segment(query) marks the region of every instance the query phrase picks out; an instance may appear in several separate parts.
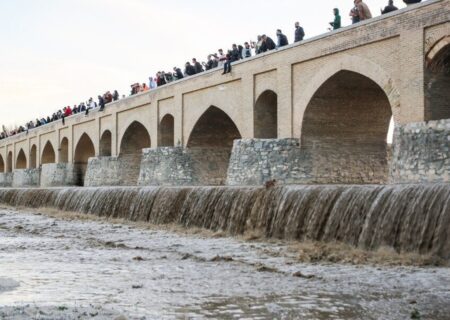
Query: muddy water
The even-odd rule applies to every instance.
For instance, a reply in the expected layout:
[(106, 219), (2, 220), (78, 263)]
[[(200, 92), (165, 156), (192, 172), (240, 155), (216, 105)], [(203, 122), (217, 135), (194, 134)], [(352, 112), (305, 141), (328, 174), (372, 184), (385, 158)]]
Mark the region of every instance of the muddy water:
[[(282, 242), (245, 242), (230, 238), (210, 238), (200, 235), (182, 235), (165, 231), (158, 231), (98, 221), (67, 221), (38, 214), (0, 209), (0, 319), (112, 319), (122, 314), (131, 319), (205, 319), (409, 319), (412, 313), (421, 315), (422, 319), (450, 319), (450, 270), (446, 268), (384, 267), (309, 264), (301, 264)], [(294, 273), (300, 271), (304, 277), (293, 277)]]

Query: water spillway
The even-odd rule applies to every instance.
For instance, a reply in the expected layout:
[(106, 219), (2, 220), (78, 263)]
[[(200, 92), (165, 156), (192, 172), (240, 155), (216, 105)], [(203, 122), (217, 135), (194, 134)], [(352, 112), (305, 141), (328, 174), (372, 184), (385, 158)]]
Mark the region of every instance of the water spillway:
[(450, 184), (422, 184), (418, 185), (355, 186), (347, 185), (287, 186), (266, 189), (258, 187), (129, 187), (83, 188), (19, 189), (0, 189), (0, 203), (12, 206), (24, 206), (34, 208), (52, 208), (60, 210), (83, 213), (112, 218), (121, 218), (133, 221), (143, 221), (155, 224), (176, 223), (186, 227), (198, 227), (237, 235), (256, 230), (267, 237), (298, 240), (302, 241), (306, 240), (330, 242), (336, 241), (346, 243), (363, 249), (375, 249), (381, 246), (391, 247), (400, 252), (413, 252), (436, 255), (446, 259), (450, 259)]

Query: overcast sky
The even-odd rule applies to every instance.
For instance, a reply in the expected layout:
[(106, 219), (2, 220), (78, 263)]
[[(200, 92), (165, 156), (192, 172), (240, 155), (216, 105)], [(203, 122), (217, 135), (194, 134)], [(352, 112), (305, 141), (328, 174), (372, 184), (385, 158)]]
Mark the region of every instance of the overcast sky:
[[(351, 24), (348, 13), (352, 6), (352, 0), (273, 0), (231, 0), (224, 2), (195, 0), (0, 0), (0, 123), (11, 127), (39, 117), (46, 116), (65, 106), (77, 104), (106, 91), (117, 89), (121, 95), (129, 93), (129, 85), (134, 82), (146, 82), (149, 76), (160, 70), (170, 71), (175, 65), (180, 66), (194, 57), (204, 61), (208, 53), (216, 52), (218, 48), (228, 49), (233, 44), (256, 39), (256, 35), (265, 33), (275, 39), (275, 30), (280, 27), (292, 42), (295, 21), (299, 20), (305, 30), (307, 38), (327, 32), (328, 22), (333, 19), (332, 10), (335, 6), (341, 10), (343, 25)], [(388, 0), (366, 0), (374, 16), (380, 14), (380, 9)], [(397, 0), (396, 4), (403, 9), (403, 2)]]

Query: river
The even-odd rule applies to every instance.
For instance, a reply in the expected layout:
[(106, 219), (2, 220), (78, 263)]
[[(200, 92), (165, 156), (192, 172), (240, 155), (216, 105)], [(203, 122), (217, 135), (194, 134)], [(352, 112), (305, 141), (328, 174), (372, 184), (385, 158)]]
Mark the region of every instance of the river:
[(229, 319), (411, 319), (450, 319), (450, 268), (354, 265), (323, 263), (302, 263), (284, 241), (245, 241), (241, 238), (214, 237), (205, 233), (183, 233), (160, 228), (110, 222), (97, 219), (66, 219), (41, 213), (0, 209), (0, 319), (7, 319)]

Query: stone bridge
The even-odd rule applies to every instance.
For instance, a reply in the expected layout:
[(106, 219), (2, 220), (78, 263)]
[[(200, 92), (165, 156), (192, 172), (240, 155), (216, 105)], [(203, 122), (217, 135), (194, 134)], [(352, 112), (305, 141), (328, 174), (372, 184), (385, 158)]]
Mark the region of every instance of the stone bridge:
[[(88, 116), (78, 115), (67, 118), (64, 125), (59, 121), (0, 141), (0, 186), (134, 185), (256, 185), (273, 178), (284, 183), (365, 183), (449, 181), (450, 163), (450, 0), (431, 0), (407, 8), (236, 63), (231, 74), (222, 76), (222, 70), (213, 70), (137, 95), (107, 105), (104, 112), (93, 111)], [(392, 146), (386, 142), (391, 118), (396, 124), (395, 138)]]

